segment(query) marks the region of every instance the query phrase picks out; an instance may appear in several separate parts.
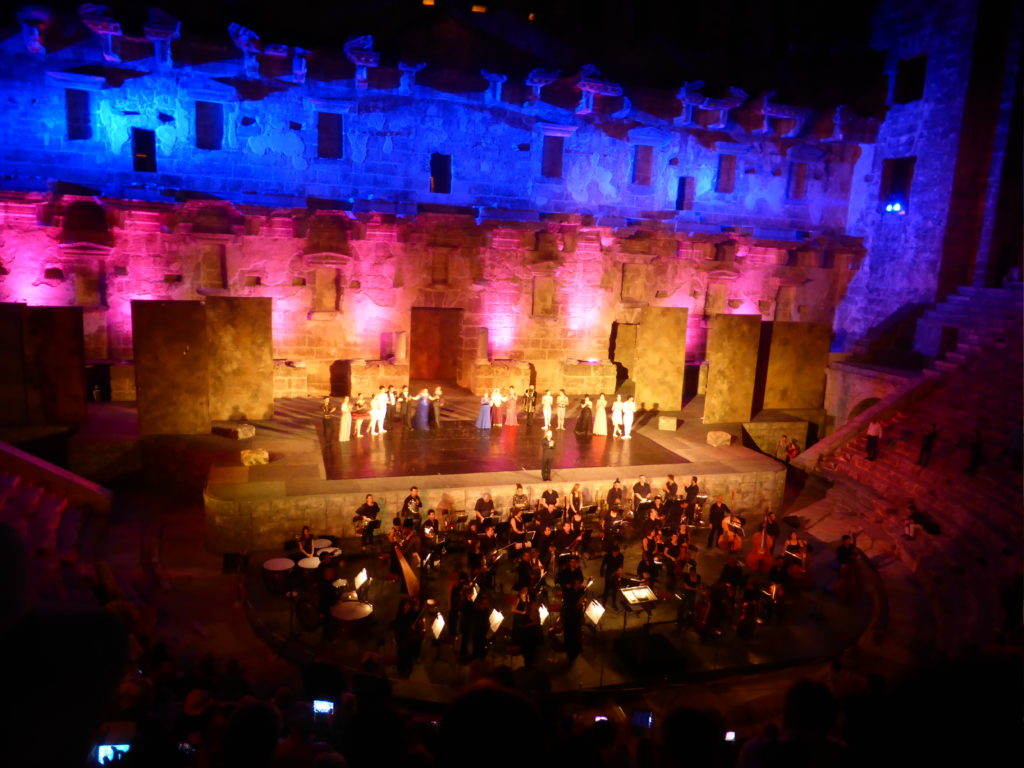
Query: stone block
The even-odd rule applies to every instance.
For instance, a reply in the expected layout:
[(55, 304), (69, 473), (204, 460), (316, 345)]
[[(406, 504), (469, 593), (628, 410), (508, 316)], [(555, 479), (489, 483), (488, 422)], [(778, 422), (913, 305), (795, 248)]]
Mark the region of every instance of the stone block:
[(240, 457), (242, 465), (246, 467), (251, 467), (269, 464), (270, 459), (269, 452), (265, 449), (257, 448), (255, 449), (245, 449), (240, 452)]
[(678, 428), (679, 418), (675, 416), (671, 416), (659, 415), (657, 418), (657, 428), (662, 431), (670, 431), (674, 432)]
[(763, 409), (814, 409), (823, 407), (825, 392), (825, 368), (828, 362), (832, 333), (830, 324), (777, 322), (771, 324), (771, 339), (768, 351), (768, 362), (764, 393)]
[(237, 440), (249, 439), (255, 437), (256, 429), (254, 425), (248, 424), (220, 424), (212, 427), (212, 434)]
[(704, 414), (704, 422), (708, 424), (749, 421), (752, 415), (761, 328), (761, 318), (755, 315), (716, 315), (710, 319), (707, 353), (709, 368)]
[(134, 364), (128, 363), (110, 365), (111, 400), (115, 402), (132, 402), (136, 400), (135, 368)]
[(132, 333), (134, 349), (140, 434), (203, 434), (209, 431), (208, 349), (205, 307), (198, 301), (132, 301)]
[(729, 446), (731, 443), (732, 437), (730, 433), (718, 430), (710, 430), (706, 436), (707, 444), (713, 447), (722, 447)]
[(273, 372), (271, 316), (272, 299), (265, 298), (207, 297), (206, 304), (209, 357), (208, 371), (209, 383), (209, 410), (211, 419), (236, 421), (270, 419), (273, 415)]
[(682, 403), (686, 342), (686, 332), (688, 313), (686, 309), (662, 307), (645, 307), (641, 312), (641, 321), (637, 330), (636, 361), (630, 372), (630, 378), (636, 382), (636, 402), (649, 408), (655, 407), (660, 410), (678, 410)]

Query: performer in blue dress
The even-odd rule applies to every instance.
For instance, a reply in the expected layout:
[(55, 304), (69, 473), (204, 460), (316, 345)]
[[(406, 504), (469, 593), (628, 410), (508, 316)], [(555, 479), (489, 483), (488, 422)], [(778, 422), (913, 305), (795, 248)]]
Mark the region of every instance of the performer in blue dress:
[(428, 390), (425, 388), (421, 390), (416, 399), (415, 408), (415, 415), (413, 421), (413, 425), (416, 430), (421, 430), (425, 431), (429, 430), (430, 396)]
[(491, 429), (491, 400), (489, 394), (485, 393), (482, 398), (479, 414), (474, 425), (480, 429)]

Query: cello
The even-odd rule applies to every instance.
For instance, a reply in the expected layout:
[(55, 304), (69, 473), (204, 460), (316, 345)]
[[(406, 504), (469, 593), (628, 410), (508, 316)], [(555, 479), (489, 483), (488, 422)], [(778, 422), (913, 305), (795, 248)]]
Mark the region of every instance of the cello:
[(768, 572), (772, 566), (774, 561), (772, 554), (775, 540), (775, 536), (769, 532), (769, 528), (774, 522), (774, 514), (768, 510), (762, 523), (760, 534), (754, 538), (754, 545), (745, 560), (747, 567), (753, 571), (761, 571)]

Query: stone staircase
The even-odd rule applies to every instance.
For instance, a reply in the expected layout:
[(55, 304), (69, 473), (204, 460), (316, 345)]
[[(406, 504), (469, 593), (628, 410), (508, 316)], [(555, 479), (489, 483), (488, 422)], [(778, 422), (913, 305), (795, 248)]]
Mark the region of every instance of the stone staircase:
[[(940, 656), (958, 657), (997, 638), (1004, 616), (1001, 600), (1004, 589), (1021, 575), (1022, 563), (1022, 476), (1011, 446), (1024, 422), (1024, 337), (1021, 326), (1022, 294), (1018, 286), (1007, 289), (962, 288), (921, 321), (956, 329), (957, 344), (927, 372), (934, 378), (929, 392), (886, 419), (879, 457), (874, 463), (866, 458), (866, 438), (863, 433), (820, 461), (815, 471), (834, 482), (837, 495), (859, 499), (861, 519), (871, 524), (874, 538), (887, 540), (892, 554), (911, 572), (931, 607), (929, 619), (934, 627), (935, 650)], [(913, 541), (902, 537), (910, 503), (938, 529), (932, 533), (920, 528)], [(976, 429), (985, 445), (985, 460), (975, 478), (965, 474)], [(938, 437), (928, 468), (917, 465), (921, 438), (936, 423)], [(897, 586), (887, 579), (886, 590)]]
[[(1024, 315), (1024, 284), (1016, 283), (1000, 288), (990, 288), (970, 286), (961, 286), (943, 302), (926, 311), (918, 321), (915, 342), (916, 349), (936, 360), (936, 369), (945, 370), (966, 361), (972, 353), (990, 342), (998, 340), (1015, 329), (1020, 329)], [(955, 350), (951, 344), (955, 336)]]

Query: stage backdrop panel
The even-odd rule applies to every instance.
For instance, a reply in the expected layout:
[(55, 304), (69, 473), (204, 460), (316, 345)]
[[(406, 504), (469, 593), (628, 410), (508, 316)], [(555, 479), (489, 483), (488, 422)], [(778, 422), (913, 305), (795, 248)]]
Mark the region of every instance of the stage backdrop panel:
[(211, 420), (263, 420), (273, 418), (272, 298), (212, 297), (206, 298), (206, 324), (209, 346), (209, 416)]
[(25, 392), (25, 372), (23, 344), (23, 319), (24, 305), (11, 303), (0, 303), (0, 371), (4, 371), (0, 378), (0, 424), (13, 425), (27, 424), (28, 420), (28, 413)]
[(685, 359), (686, 335), (688, 311), (682, 308), (656, 307), (644, 307), (641, 312), (639, 325), (637, 329), (635, 364), (630, 370), (630, 376), (636, 383), (635, 398), (639, 408), (642, 403), (649, 409), (656, 405), (660, 411), (678, 411), (681, 407)]
[(827, 365), (832, 333), (830, 325), (818, 323), (776, 322), (772, 325), (763, 408), (768, 409), (817, 409), (823, 407), (826, 377), (824, 372)]
[(132, 323), (138, 409), (140, 434), (202, 434), (210, 431), (208, 368), (209, 357), (206, 324), (206, 308), (199, 301), (132, 301)]
[(82, 307), (48, 307), (26, 307), (23, 322), (23, 336), (25, 367), (25, 385), (26, 402), (31, 423), (79, 426), (86, 422), (86, 388)]
[(710, 318), (707, 344), (708, 376), (704, 413), (704, 423), (711, 424), (734, 422), (746, 422), (751, 420), (761, 331), (761, 318), (757, 315), (731, 315), (717, 314)]

